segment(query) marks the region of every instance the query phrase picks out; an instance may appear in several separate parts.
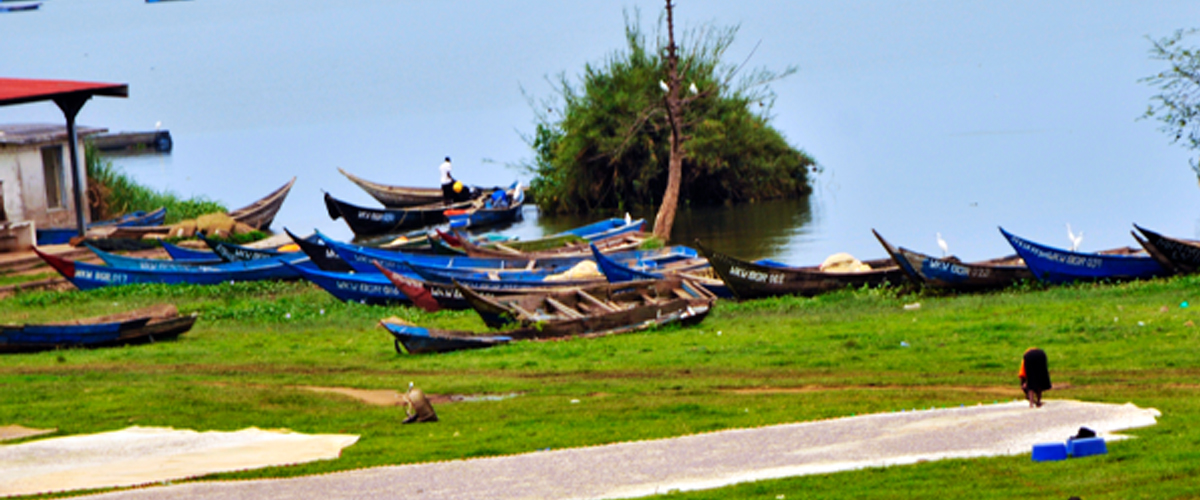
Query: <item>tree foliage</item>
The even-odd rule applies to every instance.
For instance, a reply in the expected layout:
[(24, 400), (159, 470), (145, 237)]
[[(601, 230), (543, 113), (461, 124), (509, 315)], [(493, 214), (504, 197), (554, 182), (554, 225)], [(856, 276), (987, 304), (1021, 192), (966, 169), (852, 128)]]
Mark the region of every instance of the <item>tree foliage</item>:
[[(1196, 29), (1177, 30), (1173, 35), (1156, 40), (1152, 39), (1151, 58), (1167, 62), (1169, 68), (1139, 81), (1155, 87), (1159, 93), (1151, 98), (1151, 103), (1142, 118), (1153, 118), (1161, 123), (1160, 130), (1168, 134), (1174, 143), (1180, 143), (1193, 150), (1200, 149), (1200, 86), (1200, 48), (1184, 45), (1185, 38), (1200, 31)], [(1200, 177), (1200, 163), (1194, 158), (1189, 161), (1193, 169)]]
[[(667, 178), (670, 130), (661, 83), (666, 75), (662, 35), (656, 37), (656, 47), (651, 50), (636, 18), (626, 17), (626, 50), (612, 53), (599, 65), (587, 64), (577, 85), (561, 74), (554, 83), (559, 100), (532, 102), (537, 116), (535, 134), (526, 138), (536, 153), (532, 164), (523, 165), (535, 175), (531, 185), (542, 211), (583, 213), (597, 209), (624, 209), (657, 204), (662, 198)], [(809, 156), (789, 145), (783, 136), (770, 125), (770, 107), (775, 97), (767, 84), (795, 72), (791, 67), (780, 74), (760, 68), (742, 77), (741, 68), (720, 62), (738, 29), (708, 26), (684, 33), (678, 72), (684, 85), (696, 87), (683, 113), (686, 141), (681, 199), (697, 204), (713, 204), (798, 196), (810, 192), (809, 173), (817, 167)]]

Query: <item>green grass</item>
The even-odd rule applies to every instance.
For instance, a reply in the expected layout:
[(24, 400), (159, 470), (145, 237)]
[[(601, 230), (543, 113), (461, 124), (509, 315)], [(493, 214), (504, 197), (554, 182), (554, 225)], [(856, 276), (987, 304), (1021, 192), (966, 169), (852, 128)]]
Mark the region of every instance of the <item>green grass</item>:
[[(423, 325), (485, 330), (473, 312), (424, 313), (408, 308), (384, 308), (342, 303), (304, 283), (244, 283), (206, 287), (137, 286), (86, 292), (33, 292), (0, 300), (0, 321), (39, 321), (85, 316), (169, 301), (202, 317), (194, 329), (176, 341), (120, 348), (7, 355), (0, 358), (0, 423), (59, 429), (58, 435), (110, 431), (133, 425), (215, 430), (286, 428), (305, 433), (354, 433), (362, 437), (336, 460), (210, 476), (224, 478), (284, 477), (364, 467), (518, 453), (915, 408), (969, 405), (1021, 398), (1015, 374), (1023, 351), (1035, 344), (1047, 351), (1056, 388), (1047, 398), (1134, 404), (1163, 411), (1158, 425), (1127, 432), (1138, 439), (1110, 443), (1108, 456), (1039, 465), (1025, 456), (945, 461), (752, 483), (709, 491), (672, 494), (681, 498), (1069, 498), (1189, 498), (1200, 496), (1200, 381), (1198, 310), (1180, 305), (1200, 296), (1200, 277), (1187, 277), (1116, 285), (1036, 286), (980, 295), (901, 294), (897, 289), (844, 291), (809, 299), (791, 297), (721, 304), (699, 326), (566, 342), (524, 342), (486, 350), (419, 356), (398, 355), (377, 320), (393, 314)], [(298, 385), (403, 390), (411, 380), (431, 394), (521, 394), (512, 399), (436, 405), (440, 423), (401, 426), (402, 408), (371, 406), (346, 397), (303, 390)], [(916, 302), (922, 307), (907, 312), (903, 305)]]

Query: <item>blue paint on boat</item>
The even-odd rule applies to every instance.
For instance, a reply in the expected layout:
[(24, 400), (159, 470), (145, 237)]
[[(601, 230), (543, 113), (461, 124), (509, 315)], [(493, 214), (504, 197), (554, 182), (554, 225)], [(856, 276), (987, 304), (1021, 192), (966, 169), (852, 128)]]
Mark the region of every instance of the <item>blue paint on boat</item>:
[[(483, 206), (457, 210), (447, 210), (445, 214), (451, 228), (461, 229), (499, 224), (521, 219), (524, 200), (524, 190), (520, 189), (520, 185), (517, 181), (505, 191), (497, 190), (493, 193), (501, 193), (502, 197), (494, 195), (486, 199)], [(512, 192), (511, 197), (502, 193)]]
[(513, 338), (506, 336), (487, 336), (461, 337), (433, 336), (428, 329), (415, 326), (384, 323), (385, 328), (393, 335), (398, 346), (403, 344), (405, 351), (411, 354), (446, 352), (460, 350), (484, 348), (511, 342)]
[(1024, 261), (1030, 270), (1040, 281), (1057, 284), (1079, 281), (1143, 279), (1168, 275), (1167, 271), (1152, 257), (1139, 255), (1108, 255), (1101, 253), (1081, 253), (1047, 246), (1018, 237), (1000, 228), (1000, 231)]
[(353, 273), (324, 271), (314, 267), (296, 266), (289, 263), (285, 263), (303, 278), (318, 286), (340, 300), (347, 302), (353, 302), (370, 305), (384, 305), (407, 304), (411, 303), (409, 297), (400, 290), (381, 273)]
[(164, 241), (161, 245), (173, 261), (184, 262), (214, 264), (225, 262), (219, 256), (210, 250), (195, 250), (169, 243)]
[[(168, 268), (152, 269), (121, 268), (91, 264), (80, 261), (73, 261), (41, 252), (35, 248), (35, 252), (52, 267), (82, 291), (111, 286), (117, 286), (140, 283), (181, 284), (205, 285), (245, 281), (297, 279), (299, 275), (290, 267), (286, 266), (281, 258), (242, 262), (234, 262), (208, 266), (191, 266), (186, 269), (172, 269)], [(295, 265), (312, 265), (305, 256), (291, 263)]]
[[(165, 222), (166, 208), (160, 208), (150, 212), (138, 211), (115, 218), (86, 224), (86, 228), (92, 228), (113, 226), (118, 227), (141, 226), (160, 226)], [(75, 228), (47, 228), (36, 230), (37, 244), (42, 246), (69, 243), (70, 239), (76, 236), (79, 231)]]

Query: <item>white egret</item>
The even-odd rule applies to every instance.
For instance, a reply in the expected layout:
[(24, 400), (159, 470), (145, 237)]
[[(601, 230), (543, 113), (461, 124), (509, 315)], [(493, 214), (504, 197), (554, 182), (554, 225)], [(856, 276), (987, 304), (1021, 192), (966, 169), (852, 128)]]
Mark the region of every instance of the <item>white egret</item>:
[(162, 122), (160, 121), (156, 121), (155, 128), (156, 131), (161, 129)]
[(944, 258), (948, 253), (948, 245), (946, 241), (942, 237), (939, 231), (936, 235), (937, 244), (941, 249), (943, 253)]
[(630, 214), (627, 212), (626, 211), (624, 221), (625, 219), (625, 224), (629, 225), (632, 221)]
[(665, 81), (660, 80), (659, 85), (661, 89), (665, 92), (669, 92), (670, 88), (669, 87), (666, 83)]
[(1071, 243), (1070, 251), (1076, 251), (1080, 245), (1083, 239), (1083, 232), (1081, 232), (1077, 235), (1073, 232), (1069, 223), (1066, 224), (1067, 229), (1067, 233)]
[(689, 89), (690, 93), (694, 95), (699, 93), (697, 86), (694, 82), (690, 84)]

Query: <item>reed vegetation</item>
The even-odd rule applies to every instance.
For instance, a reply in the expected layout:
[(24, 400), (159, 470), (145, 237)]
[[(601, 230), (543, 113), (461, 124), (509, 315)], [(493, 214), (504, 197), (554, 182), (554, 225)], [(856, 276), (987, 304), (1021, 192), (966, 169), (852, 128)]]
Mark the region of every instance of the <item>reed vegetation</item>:
[[(201, 318), (193, 330), (175, 341), (119, 348), (6, 355), (0, 358), (0, 423), (58, 429), (58, 435), (93, 433), (138, 425), (197, 429), (286, 428), (305, 433), (348, 433), (362, 436), (336, 460), (216, 475), (208, 478), (286, 477), (366, 467), (521, 453), (908, 409), (984, 404), (1021, 398), (1016, 375), (1021, 354), (1030, 345), (1045, 348), (1056, 387), (1046, 398), (1134, 404), (1162, 411), (1158, 425), (1126, 432), (1136, 439), (1110, 443), (1108, 455), (1055, 463), (1032, 463), (1029, 455), (934, 462), (753, 483), (710, 491), (672, 494), (681, 498), (1069, 498), (1191, 498), (1200, 493), (1200, 396), (1198, 311), (1187, 303), (1196, 302), (1200, 276), (1132, 283), (1018, 288), (980, 295), (935, 295), (898, 288), (842, 291), (813, 298), (784, 297), (739, 303), (723, 302), (698, 326), (561, 342), (524, 342), (485, 350), (418, 356), (396, 354), (390, 336), (375, 323), (393, 315), (421, 325), (484, 331), (483, 323), (471, 312), (425, 313), (409, 307), (376, 307), (342, 303), (306, 283), (236, 283), (209, 287), (144, 285), (90, 291), (22, 293), (0, 301), (4, 321), (31, 322), (87, 316), (169, 301)], [(510, 398), (435, 405), (440, 423), (401, 426), (402, 408), (370, 405), (342, 395), (305, 390), (307, 386), (403, 390), (410, 382), (435, 395), (516, 395)]]
[(137, 211), (151, 211), (164, 206), (167, 210), (165, 225), (215, 212), (223, 213), (228, 210), (221, 204), (203, 197), (184, 199), (169, 191), (157, 191), (136, 183), (93, 146), (88, 145), (86, 151), (86, 163), (89, 188), (89, 197), (92, 201), (92, 220), (102, 220)]

